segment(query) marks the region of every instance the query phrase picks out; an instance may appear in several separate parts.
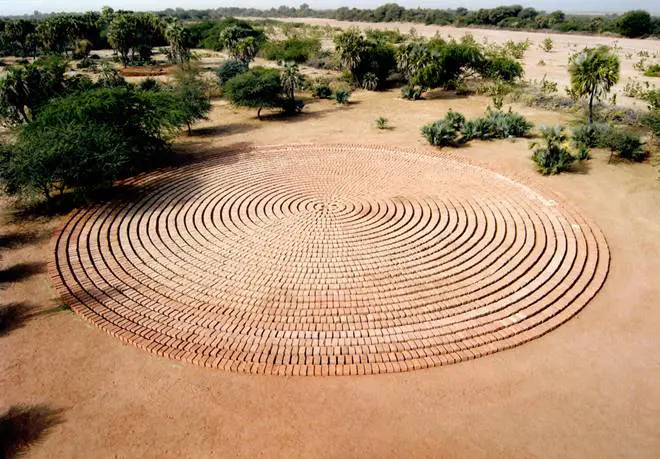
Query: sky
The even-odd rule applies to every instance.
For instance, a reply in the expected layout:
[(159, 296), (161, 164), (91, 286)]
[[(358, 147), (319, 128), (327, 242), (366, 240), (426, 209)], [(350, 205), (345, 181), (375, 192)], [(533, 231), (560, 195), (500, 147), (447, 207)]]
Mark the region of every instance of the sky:
[[(200, 9), (234, 6), (261, 8), (265, 9), (282, 5), (298, 6), (306, 1), (304, 0), (293, 1), (281, 0), (232, 0), (225, 2), (209, 0), (49, 0), (0, 0), (0, 16), (20, 14), (29, 14), (37, 10), (41, 12), (100, 10), (105, 4), (116, 9), (147, 10), (159, 10), (178, 7)], [(569, 12), (615, 12), (634, 9), (643, 9), (660, 14), (660, 2), (656, 0), (628, 0), (624, 2), (617, 0), (582, 0), (578, 2), (571, 0), (530, 0), (526, 1), (506, 0), (467, 0), (421, 1), (398, 0), (397, 3), (408, 8), (420, 7), (429, 8), (454, 8), (462, 6), (471, 9), (494, 7), (504, 4), (520, 4), (543, 10), (554, 10), (559, 9)], [(307, 0), (310, 7), (317, 9), (344, 7), (372, 8), (392, 0)]]

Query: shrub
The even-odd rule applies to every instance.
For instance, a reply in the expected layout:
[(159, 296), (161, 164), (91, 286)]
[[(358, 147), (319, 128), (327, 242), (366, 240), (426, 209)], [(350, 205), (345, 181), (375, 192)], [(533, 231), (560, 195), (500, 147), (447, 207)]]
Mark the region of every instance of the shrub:
[(238, 60), (228, 60), (223, 62), (219, 68), (215, 70), (216, 75), (218, 78), (219, 82), (222, 87), (231, 79), (238, 75), (242, 74), (248, 70), (248, 64), (242, 61)]
[(479, 65), (479, 70), (483, 77), (501, 80), (507, 82), (511, 82), (523, 76), (524, 71), (521, 63), (513, 59), (503, 56), (496, 55), (489, 57)]
[(648, 77), (660, 77), (660, 64), (654, 64), (649, 66), (648, 66), (644, 72), (644, 75)]
[(423, 88), (420, 86), (406, 85), (401, 88), (401, 93), (403, 98), (410, 100), (418, 100), (422, 98)]
[(376, 126), (377, 128), (382, 130), (388, 128), (388, 119), (381, 116), (375, 120)]
[(211, 104), (206, 92), (206, 86), (199, 76), (198, 71), (191, 69), (186, 70), (181, 70), (174, 74), (174, 79), (175, 83), (172, 89), (177, 100), (178, 124), (187, 125), (188, 135), (191, 135), (191, 124), (198, 120), (206, 119), (211, 108)]
[(89, 40), (85, 39), (78, 39), (75, 44), (75, 48), (73, 52), (73, 59), (80, 59), (87, 58), (90, 54), (93, 48), (92, 44)]
[(145, 169), (161, 161), (164, 153), (168, 151), (168, 139), (178, 126), (177, 100), (173, 95), (163, 92), (147, 92), (138, 90), (131, 86), (110, 88), (97, 88), (54, 99), (43, 107), (33, 121), (20, 127), (17, 133), (17, 139), (9, 154), (4, 157), (0, 178), (7, 192), (13, 194), (39, 192), (50, 201), (55, 191), (61, 193), (68, 190), (87, 198), (92, 191), (109, 185), (115, 180)]
[(30, 121), (40, 108), (52, 98), (62, 93), (66, 88), (64, 74), (66, 63), (57, 57), (40, 58), (29, 65), (19, 66), (12, 66), (7, 69), (6, 76), (0, 80), (0, 118), (9, 124), (15, 124)]
[(576, 159), (569, 151), (567, 147), (567, 137), (563, 126), (542, 126), (540, 129), (543, 143), (534, 142), (530, 144), (530, 149), (533, 149), (532, 159), (535, 163), (539, 171), (544, 175), (553, 175), (569, 169), (571, 165)]
[(576, 147), (583, 147), (592, 148), (600, 146), (603, 133), (608, 127), (595, 123), (591, 125), (585, 124), (580, 124), (573, 129), (572, 136), (572, 141)]
[(292, 37), (282, 41), (269, 41), (264, 48), (263, 53), (264, 58), (270, 60), (290, 62), (302, 63), (308, 60), (319, 52), (321, 48), (321, 43), (319, 39), (312, 38), (308, 39), (295, 37)]
[(456, 146), (458, 142), (458, 132), (451, 123), (443, 119), (427, 125), (423, 126), (421, 130), (422, 134), (431, 145), (442, 147), (449, 146)]
[(647, 158), (647, 154), (643, 148), (644, 144), (639, 136), (632, 132), (621, 129), (610, 129), (603, 135), (602, 142), (603, 146), (609, 148), (611, 153), (609, 160), (611, 163), (612, 156), (616, 154), (619, 158), (639, 162)]
[(618, 31), (624, 36), (630, 38), (641, 37), (650, 34), (652, 30), (651, 17), (648, 12), (640, 10), (636, 10), (627, 12), (620, 17), (617, 22)]
[(342, 88), (338, 88), (335, 92), (334, 96), (337, 104), (347, 105), (349, 103), (349, 99), (351, 94), (348, 90)]
[(314, 97), (321, 99), (329, 99), (332, 95), (332, 90), (327, 83), (318, 83), (313, 86), (312, 91)]
[(160, 89), (160, 83), (155, 79), (151, 77), (148, 77), (138, 83), (138, 88), (144, 91), (156, 91)]
[(233, 105), (237, 106), (248, 107), (257, 109), (257, 116), (260, 120), (260, 113), (263, 108), (269, 108), (280, 107), (282, 100), (281, 98), (282, 86), (279, 72), (274, 69), (269, 69), (261, 67), (255, 67), (229, 80), (225, 86), (226, 95)]
[(551, 38), (547, 36), (539, 45), (539, 46), (543, 51), (547, 52), (551, 52), (553, 48), (553, 42)]
[(445, 116), (444, 121), (450, 125), (456, 130), (461, 130), (465, 123), (465, 116), (460, 113), (454, 111), (450, 109)]
[(528, 136), (533, 125), (529, 122), (521, 115), (511, 111), (505, 112), (498, 110), (490, 110), (489, 108), (485, 117), (472, 119), (465, 122), (462, 131), (465, 140), (479, 139), (483, 140), (496, 139), (511, 137), (523, 137)]

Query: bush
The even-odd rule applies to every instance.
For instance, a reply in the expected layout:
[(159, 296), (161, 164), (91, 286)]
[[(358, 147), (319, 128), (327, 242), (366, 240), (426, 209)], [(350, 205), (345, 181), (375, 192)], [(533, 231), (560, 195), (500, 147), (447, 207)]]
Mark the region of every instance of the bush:
[(403, 98), (410, 100), (418, 100), (422, 98), (423, 88), (420, 86), (406, 85), (401, 88), (401, 93)]
[(523, 76), (524, 71), (521, 63), (513, 59), (502, 56), (491, 56), (484, 61), (479, 67), (479, 70), (483, 77), (501, 80), (507, 82), (511, 82)]
[(576, 147), (583, 147), (592, 148), (600, 146), (603, 132), (607, 129), (607, 126), (603, 127), (602, 125), (596, 123), (591, 125), (585, 124), (580, 124), (573, 129), (572, 136), (572, 141)]
[(93, 48), (92, 44), (89, 40), (85, 39), (78, 39), (75, 44), (75, 48), (73, 52), (73, 59), (80, 59), (87, 58), (90, 54)]
[(376, 126), (377, 128), (382, 130), (388, 128), (388, 119), (381, 116), (375, 120)]
[(649, 66), (648, 66), (644, 72), (644, 75), (648, 77), (660, 77), (660, 64), (654, 64)]
[(178, 128), (177, 100), (172, 95), (162, 92), (145, 92), (127, 86), (110, 88), (97, 88), (54, 99), (42, 108), (33, 121), (19, 128), (16, 143), (12, 146), (11, 153), (4, 156), (1, 179), (5, 189), (10, 194), (39, 192), (50, 201), (55, 191), (61, 194), (67, 190), (88, 198), (92, 191), (109, 185), (115, 180), (143, 170), (161, 161), (164, 153), (168, 151), (168, 137)]
[(15, 124), (30, 121), (37, 113), (40, 108), (52, 98), (60, 94), (66, 90), (64, 74), (66, 63), (55, 56), (46, 58), (41, 58), (29, 64), (21, 66), (12, 66), (7, 69), (6, 76), (0, 80), (0, 118), (8, 124)]
[(344, 105), (346, 105), (349, 103), (349, 99), (351, 94), (347, 89), (340, 88), (335, 91), (334, 95), (336, 103)]
[(626, 37), (630, 38), (641, 37), (650, 34), (652, 30), (651, 17), (648, 12), (640, 10), (633, 11), (630, 11), (622, 15), (617, 22), (617, 26), (619, 33)]
[(539, 46), (543, 51), (547, 52), (551, 52), (553, 48), (553, 42), (551, 38), (548, 37), (543, 40)]
[(318, 83), (313, 86), (312, 91), (314, 97), (321, 99), (329, 99), (332, 95), (332, 90), (327, 83)]
[(423, 135), (431, 145), (442, 147), (449, 146), (456, 146), (458, 143), (458, 132), (451, 123), (446, 120), (440, 120), (424, 126), (421, 131)]
[(567, 145), (567, 137), (563, 126), (542, 126), (540, 129), (543, 143), (532, 142), (529, 148), (533, 150), (532, 159), (536, 165), (538, 170), (544, 175), (553, 175), (569, 169), (571, 165), (576, 159), (568, 150)]
[(263, 54), (264, 58), (271, 60), (280, 61), (301, 63), (305, 62), (318, 53), (321, 48), (321, 44), (320, 40), (312, 38), (308, 39), (292, 37), (282, 41), (271, 41), (264, 47)]
[(620, 129), (609, 129), (603, 136), (602, 140), (603, 146), (609, 148), (611, 152), (609, 161), (611, 161), (612, 156), (616, 154), (619, 158), (633, 161), (640, 162), (646, 159), (647, 153), (643, 148), (644, 144), (639, 136), (632, 132)]
[(215, 72), (221, 86), (222, 87), (231, 79), (238, 75), (242, 74), (248, 70), (248, 64), (242, 61), (238, 60), (225, 60)]
[(493, 110), (489, 109), (485, 117), (468, 120), (464, 124), (462, 131), (465, 140), (479, 139), (484, 140), (497, 139), (511, 137), (524, 137), (528, 136), (533, 125), (529, 122), (521, 115), (511, 111), (505, 112), (498, 110)]
[(450, 109), (445, 116), (444, 121), (450, 125), (456, 130), (462, 129), (466, 121), (464, 115), (458, 112), (454, 112), (454, 111)]
[(210, 100), (206, 92), (206, 86), (196, 70), (190, 69), (188, 70), (181, 70), (174, 74), (174, 79), (175, 83), (172, 90), (177, 100), (178, 124), (187, 125), (188, 135), (191, 135), (191, 124), (198, 120), (206, 119), (211, 107)]
[(237, 106), (248, 107), (257, 109), (257, 116), (260, 120), (260, 113), (263, 108), (268, 108), (281, 107), (282, 103), (281, 93), (282, 91), (282, 86), (279, 72), (274, 69), (269, 69), (261, 67), (255, 67), (229, 80), (225, 86), (226, 95), (233, 105)]

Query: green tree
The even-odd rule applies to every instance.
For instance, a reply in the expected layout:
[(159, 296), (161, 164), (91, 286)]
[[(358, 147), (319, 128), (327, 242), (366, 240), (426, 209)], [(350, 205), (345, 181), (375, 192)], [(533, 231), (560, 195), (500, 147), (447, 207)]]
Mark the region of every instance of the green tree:
[(111, 184), (114, 180), (131, 175), (159, 163), (168, 149), (168, 139), (177, 128), (180, 117), (177, 106), (179, 102), (175, 95), (167, 92), (140, 91), (131, 86), (109, 88), (105, 87), (76, 92), (66, 96), (53, 99), (41, 109), (32, 122), (25, 124), (18, 129), (16, 142), (2, 158), (0, 181), (8, 193), (14, 194), (38, 192), (50, 201), (56, 192), (61, 195), (68, 190), (86, 197), (93, 191)]
[(206, 85), (199, 75), (199, 70), (192, 68), (178, 71), (174, 76), (175, 84), (173, 90), (178, 102), (177, 107), (180, 116), (179, 123), (187, 126), (188, 136), (192, 134), (191, 127), (192, 123), (198, 120), (207, 119), (207, 116), (211, 109), (211, 103), (206, 91)]
[(294, 101), (295, 99), (295, 90), (302, 86), (304, 82), (304, 78), (300, 72), (297, 64), (285, 63), (281, 75), (281, 83), (283, 92), (289, 100)]
[(357, 80), (355, 72), (361, 62), (363, 47), (364, 49), (364, 39), (359, 29), (354, 27), (351, 27), (345, 31), (336, 35), (334, 39), (335, 48), (341, 67), (349, 71)]
[(221, 65), (215, 72), (218, 78), (219, 82), (222, 87), (231, 79), (238, 75), (247, 71), (248, 69), (248, 64), (242, 61), (236, 60), (225, 60)]
[(593, 105), (594, 99), (600, 99), (603, 95), (608, 93), (613, 86), (618, 82), (620, 65), (618, 57), (610, 52), (609, 48), (605, 46), (600, 46), (596, 48), (585, 48), (582, 52), (575, 54), (569, 58), (569, 70), (571, 85), (571, 90), (579, 97), (588, 97), (589, 102), (588, 109), (588, 119), (590, 126), (593, 122)]
[(169, 44), (169, 58), (171, 62), (182, 65), (190, 61), (191, 55), (189, 44), (189, 39), (187, 30), (183, 27), (181, 23), (177, 18), (168, 22), (165, 27), (164, 34)]
[(281, 102), (282, 85), (280, 75), (278, 71), (274, 69), (268, 69), (261, 67), (256, 67), (229, 80), (225, 86), (225, 93), (229, 100), (236, 106), (248, 107), (257, 109), (257, 116), (260, 120), (260, 113), (263, 108), (272, 108), (281, 106)]
[(55, 56), (47, 58), (42, 58), (24, 66), (13, 66), (8, 68), (6, 76), (0, 79), (0, 116), (5, 124), (16, 124), (31, 121), (34, 115), (43, 104), (65, 90), (65, 84), (64, 73), (66, 66), (65, 62)]
[(219, 40), (220, 46), (228, 52), (230, 58), (240, 60), (244, 62), (249, 62), (253, 60), (259, 50), (261, 44), (260, 35), (251, 27), (245, 27), (241, 25), (231, 25), (223, 30), (220, 35)]
[(637, 10), (633, 11), (629, 11), (620, 17), (617, 22), (618, 32), (627, 37), (632, 38), (644, 36), (650, 34), (652, 30), (652, 22), (650, 14), (648, 12), (641, 10)]

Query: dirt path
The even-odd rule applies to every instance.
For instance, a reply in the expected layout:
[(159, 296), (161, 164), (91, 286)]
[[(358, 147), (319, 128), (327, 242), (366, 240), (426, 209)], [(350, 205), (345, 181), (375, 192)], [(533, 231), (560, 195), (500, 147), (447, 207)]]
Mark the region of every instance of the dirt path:
[[(551, 333), (520, 347), (460, 364), (398, 374), (358, 377), (292, 378), (235, 374), (174, 362), (122, 344), (69, 312), (53, 309), (59, 304), (43, 269), (50, 256), (50, 234), (62, 219), (14, 224), (5, 202), (2, 206), (2, 303), (15, 302), (38, 314), (21, 321), (0, 338), (0, 411), (21, 404), (46, 406), (61, 411), (61, 419), (31, 448), (29, 457), (450, 457), (655, 457), (660, 449), (660, 390), (656, 382), (660, 377), (660, 312), (658, 308), (660, 260), (660, 186), (657, 169), (649, 165), (607, 164), (607, 154), (597, 153), (585, 172), (540, 179), (550, 188), (585, 211), (605, 233), (612, 256), (610, 274), (601, 292), (579, 315)], [(309, 104), (300, 118), (256, 120), (253, 112), (235, 111), (218, 102), (210, 118), (192, 137), (181, 140), (192, 153), (242, 146), (305, 142), (375, 143), (408, 146), (424, 145), (418, 130), (423, 123), (442, 117), (450, 106), (469, 116), (480, 114), (488, 102), (484, 98), (402, 101), (396, 92), (354, 94), (354, 104), (343, 108), (326, 101)], [(517, 174), (534, 174), (526, 141), (477, 142), (458, 152), (476, 160), (490, 161)], [(562, 116), (519, 108), (536, 123), (558, 122)], [(375, 117), (388, 116), (393, 129), (379, 132), (374, 126)]]

